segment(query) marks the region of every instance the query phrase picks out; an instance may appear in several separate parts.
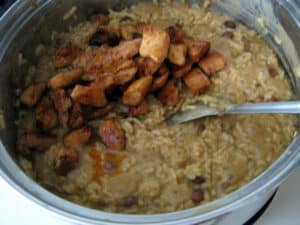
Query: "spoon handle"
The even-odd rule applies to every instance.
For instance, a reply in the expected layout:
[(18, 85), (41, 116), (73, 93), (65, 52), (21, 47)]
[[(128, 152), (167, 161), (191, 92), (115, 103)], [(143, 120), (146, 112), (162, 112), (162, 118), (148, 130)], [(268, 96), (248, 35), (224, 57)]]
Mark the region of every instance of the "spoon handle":
[(300, 114), (300, 101), (283, 101), (279, 102), (273, 102), (255, 103), (251, 104), (231, 105), (227, 106), (225, 110), (220, 111), (216, 108), (208, 107), (204, 105), (198, 105), (196, 108), (179, 113), (174, 114), (174, 115), (167, 119), (167, 123), (171, 125), (185, 122), (205, 117), (212, 116), (220, 116), (228, 114)]
[(230, 106), (225, 110), (224, 114), (269, 114), (267, 113), (274, 114), (296, 114), (300, 113), (300, 101), (282, 101), (278, 102), (274, 102), (256, 103), (250, 104), (234, 105)]

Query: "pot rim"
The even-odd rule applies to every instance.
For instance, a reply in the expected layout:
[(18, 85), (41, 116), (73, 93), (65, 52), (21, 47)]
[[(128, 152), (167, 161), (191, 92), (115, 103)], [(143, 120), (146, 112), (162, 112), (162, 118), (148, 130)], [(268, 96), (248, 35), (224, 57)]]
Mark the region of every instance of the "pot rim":
[[(166, 225), (177, 224), (189, 224), (203, 222), (227, 215), (240, 207), (253, 202), (263, 196), (275, 190), (278, 185), (299, 165), (299, 152), (290, 152), (290, 148), (297, 148), (300, 152), (300, 135), (299, 133), (283, 155), (265, 171), (251, 182), (237, 190), (221, 198), (215, 200), (206, 204), (191, 208), (174, 212), (145, 215), (139, 215), (112, 213), (91, 209), (71, 202), (55, 195), (36, 183), (27, 176), (10, 157), (2, 143), (0, 145), (0, 176), (14, 189), (33, 202), (55, 214), (63, 217), (69, 221), (79, 222), (86, 224), (105, 224), (109, 225), (118, 224), (162, 224)], [(19, 171), (16, 173), (13, 171)]]
[[(141, 224), (163, 224), (167, 225), (176, 224), (189, 224), (202, 222), (228, 214), (240, 207), (255, 200), (261, 196), (275, 189), (299, 163), (300, 159), (300, 134), (297, 132), (292, 142), (281, 156), (266, 170), (256, 178), (236, 191), (232, 192), (225, 196), (203, 205), (187, 209), (174, 212), (146, 215), (139, 215), (112, 213), (87, 208), (63, 199), (53, 194), (42, 187), (29, 178), (19, 167), (13, 160), (1, 142), (0, 147), (0, 174), (9, 185), (27, 198), (53, 213), (62, 216), (70, 221), (79, 222), (86, 224)], [(26, 1), (17, 0), (0, 19), (0, 30), (4, 28), (1, 26), (11, 20), (12, 16), (15, 16), (17, 11), (21, 14), (14, 22), (13, 24), (9, 24), (9, 30), (0, 39), (0, 63), (10, 43), (10, 42), (19, 30), (17, 28), (26, 23), (38, 10), (31, 8), (26, 8)], [(41, 9), (46, 6), (51, 1), (41, 0)]]

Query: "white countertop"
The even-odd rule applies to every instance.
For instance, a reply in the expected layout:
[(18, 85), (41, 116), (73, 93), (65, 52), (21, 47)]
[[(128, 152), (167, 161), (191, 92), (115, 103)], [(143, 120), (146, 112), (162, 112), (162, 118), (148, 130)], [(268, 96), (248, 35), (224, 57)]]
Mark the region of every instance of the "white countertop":
[(258, 221), (255, 225), (300, 225), (300, 167), (293, 172), (290, 176), (280, 187), (273, 201), (264, 214)]
[[(37, 224), (46, 225), (67, 225), (61, 221), (61, 220), (50, 214), (44, 209), (25, 198), (13, 189), (0, 178), (0, 225), (33, 225)], [(300, 223), (300, 167), (280, 186), (279, 190), (270, 206), (255, 225), (299, 225)], [(235, 225), (233, 223), (229, 225)]]

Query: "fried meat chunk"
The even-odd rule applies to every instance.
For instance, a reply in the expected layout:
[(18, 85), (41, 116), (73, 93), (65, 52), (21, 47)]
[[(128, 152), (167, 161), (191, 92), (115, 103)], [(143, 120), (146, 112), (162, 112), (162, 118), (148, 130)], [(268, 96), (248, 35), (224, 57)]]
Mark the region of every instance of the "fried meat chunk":
[(55, 68), (61, 68), (65, 67), (70, 66), (75, 58), (81, 53), (81, 49), (78, 46), (69, 44), (67, 45), (62, 45), (55, 49), (54, 58), (54, 64)]
[(174, 106), (178, 104), (180, 100), (180, 96), (179, 89), (175, 86), (174, 81), (170, 80), (163, 88), (160, 92), (158, 96), (159, 99), (162, 105), (167, 106)]
[(187, 86), (194, 95), (198, 95), (204, 92), (210, 85), (210, 81), (206, 75), (198, 68), (196, 68), (194, 69), (182, 78)]
[(83, 74), (83, 70), (81, 69), (75, 69), (73, 70), (59, 73), (52, 77), (48, 82), (48, 86), (52, 89), (56, 89), (65, 88), (74, 84), (80, 80)]
[(227, 62), (226, 61), (225, 57), (221, 54), (215, 51), (211, 53), (206, 57), (201, 60), (200, 59), (199, 65), (206, 75), (211, 76), (225, 68)]
[(126, 146), (126, 138), (124, 130), (121, 127), (116, 120), (112, 119), (106, 119), (100, 123), (99, 130), (99, 135), (101, 138), (103, 142), (109, 149), (117, 151), (124, 151)]
[(187, 46), (183, 43), (179, 44), (171, 44), (169, 50), (168, 55), (168, 59), (171, 63), (176, 65), (181, 66), (185, 65), (186, 62)]
[(108, 102), (108, 101), (105, 94), (105, 90), (115, 84), (115, 78), (111, 76), (105, 76), (87, 86), (80, 85), (76, 85), (74, 89), (72, 90), (71, 97), (75, 102), (78, 102), (83, 105), (88, 105), (96, 107), (101, 107), (105, 106)]
[(123, 97), (123, 102), (125, 105), (134, 106), (139, 105), (144, 99), (146, 95), (149, 91), (151, 87), (153, 78), (152, 76), (144, 76), (133, 82), (125, 91)]
[(163, 64), (159, 70), (154, 76), (153, 82), (152, 84), (151, 91), (156, 91), (163, 87), (167, 82), (170, 72), (170, 71), (167, 66)]
[(145, 25), (143, 31), (142, 41), (139, 52), (142, 57), (149, 57), (153, 59), (155, 61), (159, 63), (162, 63), (165, 59), (167, 57), (170, 44), (170, 38), (168, 33), (164, 30), (159, 27), (151, 25)]
[(36, 105), (42, 96), (44, 92), (45, 92), (47, 87), (46, 83), (43, 82), (41, 83), (34, 84), (26, 88), (21, 95), (20, 98), (21, 103), (27, 106), (28, 107), (32, 107)]
[(48, 135), (34, 131), (28, 131), (21, 133), (18, 137), (17, 149), (21, 154), (25, 155), (30, 154), (31, 150), (35, 150), (40, 152), (44, 152), (52, 145), (56, 143), (56, 138), (53, 136)]
[(58, 89), (51, 93), (51, 98), (58, 113), (59, 120), (63, 128), (66, 129), (68, 128), (69, 116), (69, 110), (70, 110), (72, 106), (72, 103), (71, 99), (64, 89)]
[(61, 147), (58, 151), (56, 151), (52, 161), (52, 165), (53, 169), (58, 175), (65, 176), (77, 166), (79, 159), (79, 157), (78, 152), (70, 148)]
[(88, 126), (74, 130), (70, 132), (64, 137), (63, 142), (66, 147), (73, 148), (81, 148), (85, 146), (88, 142), (90, 139), (92, 135), (92, 128)]
[(151, 58), (149, 57), (140, 57), (136, 59), (137, 65), (138, 63), (138, 68), (140, 76), (143, 76), (152, 75), (158, 70), (161, 65), (161, 63), (158, 63)]
[(197, 62), (202, 58), (209, 52), (210, 48), (210, 42), (204, 41), (188, 41), (187, 45), (189, 58), (194, 62)]
[(46, 98), (40, 102), (35, 109), (35, 117), (37, 124), (38, 127), (45, 131), (55, 128), (58, 124), (58, 118), (57, 113), (54, 106), (52, 102), (49, 98)]
[(143, 101), (142, 103), (136, 106), (133, 106), (129, 108), (129, 115), (135, 117), (142, 115), (144, 115), (148, 113), (149, 109), (148, 104), (147, 105), (146, 101)]
[(69, 118), (69, 126), (72, 130), (73, 129), (77, 128), (83, 125), (84, 121), (84, 119), (81, 105), (79, 103), (75, 102), (71, 110)]
[(177, 44), (182, 43), (184, 42), (185, 34), (181, 27), (177, 25), (173, 25), (175, 26), (169, 26), (166, 30), (168, 33), (169, 34), (171, 43), (173, 43)]
[(192, 62), (187, 62), (186, 65), (182, 66), (172, 65), (172, 73), (175, 78), (180, 78), (182, 77), (191, 71), (193, 64)]

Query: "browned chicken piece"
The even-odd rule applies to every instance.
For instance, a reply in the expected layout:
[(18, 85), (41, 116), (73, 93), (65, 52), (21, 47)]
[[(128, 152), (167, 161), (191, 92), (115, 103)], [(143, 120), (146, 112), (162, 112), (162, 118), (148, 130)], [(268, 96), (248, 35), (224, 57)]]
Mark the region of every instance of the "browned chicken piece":
[(134, 78), (138, 70), (138, 67), (135, 61), (131, 60), (127, 60), (120, 64), (114, 74), (116, 77), (116, 81), (118, 85), (122, 85), (125, 84), (130, 81)]
[(161, 64), (162, 63), (159, 63), (155, 62), (152, 58), (148, 57), (139, 57), (136, 59), (138, 66), (140, 75), (142, 76), (153, 75), (159, 68)]
[(76, 85), (74, 89), (72, 91), (71, 96), (73, 100), (80, 103), (80, 104), (93, 106), (96, 107), (101, 107), (105, 106), (108, 102), (108, 101), (105, 95), (105, 90), (115, 84), (115, 78), (112, 76), (105, 76), (99, 80), (94, 82), (87, 86), (80, 85)]
[(107, 103), (107, 101), (103, 87), (100, 84), (100, 86), (95, 83), (90, 84), (92, 85), (86, 86), (80, 85), (76, 85), (71, 94), (71, 96), (73, 100), (78, 102), (81, 104), (86, 105), (90, 105), (96, 107), (101, 107), (106, 105)]
[(152, 58), (155, 62), (160, 63), (162, 63), (165, 59), (167, 57), (170, 44), (170, 38), (167, 32), (159, 27), (151, 25), (145, 25), (143, 30), (143, 34), (142, 41), (139, 52), (142, 57), (148, 57)]
[(137, 38), (135, 39), (121, 42), (119, 45), (112, 49), (112, 58), (117, 60), (120, 59), (130, 59), (137, 55), (139, 52), (140, 47), (142, 40), (141, 38)]
[(175, 78), (180, 78), (187, 74), (188, 73), (189, 73), (192, 68), (193, 63), (191, 62), (187, 62), (186, 65), (182, 66), (173, 65), (172, 68), (172, 73)]
[(65, 176), (71, 171), (76, 168), (77, 164), (78, 164), (79, 158), (78, 152), (74, 150), (69, 148), (61, 147), (55, 154), (53, 158), (52, 165), (53, 169), (58, 175)]
[(70, 66), (75, 58), (80, 54), (82, 50), (77, 46), (69, 44), (67, 45), (63, 45), (55, 49), (54, 58), (54, 66), (57, 68), (61, 68), (65, 67)]
[(163, 64), (162, 66), (156, 74), (155, 74), (151, 89), (151, 91), (156, 91), (163, 87), (167, 82), (170, 72), (170, 71), (167, 67), (167, 66)]
[(183, 43), (181, 44), (171, 44), (169, 49), (168, 56), (168, 60), (173, 64), (180, 66), (184, 66), (186, 62), (187, 46)]
[(89, 117), (91, 119), (95, 119), (100, 118), (104, 116), (110, 112), (112, 111), (116, 104), (115, 102), (111, 102), (109, 103), (105, 106), (94, 111), (94, 113), (93, 111)]
[(47, 135), (40, 133), (32, 131), (26, 131), (18, 136), (18, 140), (17, 147), (18, 151), (22, 154), (25, 155), (29, 154), (31, 150), (35, 150), (40, 152), (44, 152), (52, 145), (56, 143), (56, 138), (53, 136)]
[(88, 126), (78, 129), (74, 130), (69, 133), (63, 138), (63, 142), (66, 147), (73, 148), (81, 148), (85, 146), (88, 142), (90, 139), (92, 135), (92, 128)]
[[(108, 75), (113, 75), (121, 64), (123, 63), (124, 59), (120, 59), (120, 60), (111, 61), (107, 61), (107, 64), (103, 65), (100, 67), (90, 67), (91, 64), (90, 63), (86, 69), (85, 73), (82, 78), (82, 80), (89, 81), (93, 81), (101, 77)], [(103, 60), (106, 60), (105, 55), (105, 54), (102, 55), (104, 56)], [(108, 56), (111, 53), (107, 53)]]
[(144, 76), (133, 82), (125, 91), (123, 97), (123, 102), (125, 105), (134, 106), (141, 104), (151, 87), (153, 78), (152, 76)]
[(106, 89), (111, 88), (111, 87), (116, 85), (116, 78), (113, 76), (102, 76), (104, 77), (100, 77), (96, 79), (93, 83), (98, 84), (96, 85), (100, 86), (104, 89)]
[(226, 64), (226, 60), (224, 56), (219, 53), (215, 51), (211, 53), (206, 57), (201, 60), (200, 59), (199, 65), (206, 75), (211, 76), (223, 69), (225, 68)]
[(82, 109), (80, 104), (76, 102), (74, 104), (70, 113), (69, 123), (69, 127), (72, 129), (78, 128), (83, 125), (84, 121), (84, 119)]
[(209, 52), (210, 48), (210, 42), (204, 41), (188, 41), (187, 43), (188, 49), (188, 53), (189, 57), (193, 62), (197, 62), (202, 58)]
[(88, 64), (93, 59), (94, 55), (93, 51), (90, 49), (87, 50), (82, 52), (74, 59), (74, 60), (72, 64), (74, 68), (80, 68), (84, 69)]
[(163, 88), (160, 92), (158, 96), (159, 99), (162, 105), (167, 106), (174, 106), (178, 104), (180, 100), (180, 96), (179, 89), (175, 86), (173, 81), (171, 79)]
[(27, 106), (28, 107), (32, 107), (36, 105), (42, 96), (44, 92), (45, 92), (47, 87), (46, 83), (42, 82), (44, 83), (40, 83), (34, 84), (26, 88), (21, 95), (20, 98), (21, 103)]
[(138, 116), (147, 114), (149, 110), (148, 103), (147, 105), (146, 101), (143, 101), (142, 103), (136, 106), (133, 106), (129, 108), (129, 115), (133, 117), (137, 117)]
[(37, 126), (41, 128), (42, 130), (47, 131), (47, 130), (55, 128), (58, 124), (58, 119), (56, 111), (52, 102), (49, 98), (44, 98), (46, 99), (42, 100), (40, 104), (39, 103), (35, 109), (35, 117), (37, 124)]
[(91, 17), (91, 21), (99, 26), (107, 25), (109, 23), (109, 19), (110, 20), (108, 15), (102, 14), (101, 13), (99, 14), (94, 15)]
[(126, 40), (131, 40), (133, 39), (142, 37), (142, 32), (138, 30), (137, 25), (131, 24), (125, 24), (120, 26), (120, 33), (122, 38)]
[(122, 39), (129, 40), (135, 39), (133, 37), (133, 33), (137, 32), (136, 31), (136, 27), (132, 24), (122, 24), (124, 25), (120, 25), (119, 31)]
[(48, 82), (48, 86), (52, 89), (56, 89), (65, 88), (74, 84), (81, 79), (81, 78), (83, 74), (83, 70), (81, 69), (75, 69), (73, 70), (59, 73), (52, 77)]
[(87, 66), (85, 70), (86, 73), (91, 73), (91, 74), (99, 72), (102, 73), (109, 69), (109, 70), (119, 62), (125, 59), (130, 59), (134, 57), (134, 56), (138, 54), (141, 41), (141, 39), (133, 39), (135, 40), (125, 41), (121, 42), (119, 45), (113, 48), (103, 51), (98, 52), (92, 60)]
[(210, 81), (206, 75), (198, 68), (196, 68), (194, 69), (182, 78), (187, 86), (194, 95), (198, 95), (204, 92), (210, 85)]
[(185, 34), (181, 27), (177, 25), (173, 26), (169, 26), (166, 30), (168, 33), (170, 37), (171, 43), (177, 43), (175, 44), (182, 43), (184, 42)]
[(101, 54), (108, 53), (115, 47), (112, 47), (106, 44), (105, 44), (101, 46), (96, 48), (93, 48), (93, 52), (96, 54)]
[(98, 51), (94, 58), (93, 59), (89, 64), (87, 67), (87, 72), (104, 72), (111, 71), (119, 62), (124, 60), (133, 58), (134, 56), (138, 54), (141, 41), (141, 39), (140, 38), (132, 40), (121, 42), (119, 45), (113, 48), (107, 49), (101, 50), (103, 51)]
[(68, 127), (69, 115), (69, 111), (72, 106), (72, 102), (71, 99), (64, 89), (58, 89), (51, 93), (51, 98), (58, 113), (59, 120), (63, 128), (67, 129)]
[[(85, 73), (82, 78), (82, 80), (89, 81), (93, 81), (101, 77), (108, 75), (113, 75), (119, 66), (123, 63), (125, 59), (121, 59), (117, 60), (113, 60), (107, 61), (107, 63), (100, 66), (100, 63), (99, 66), (95, 64), (95, 67), (91, 66), (92, 65), (92, 61), (85, 69)], [(103, 60), (111, 59), (110, 54), (112, 53), (109, 51), (105, 52), (100, 52), (95, 55), (98, 55), (99, 57), (98, 59), (100, 60), (100, 55), (104, 56), (103, 57)], [(96, 57), (93, 58), (93, 59), (94, 60)]]
[(91, 81), (95, 80), (104, 76), (115, 76), (116, 78), (116, 84), (124, 84), (133, 79), (138, 70), (138, 67), (135, 61), (131, 59), (121, 59), (117, 61), (116, 61), (112, 64), (111, 65), (103, 66), (103, 68), (97, 72), (92, 73), (88, 73), (83, 76), (83, 80)]
[(117, 31), (114, 29), (110, 27), (106, 26), (102, 26), (97, 29), (97, 30), (92, 36), (89, 41), (89, 45), (94, 46), (100, 46), (106, 44), (110, 46), (116, 46), (118, 45), (120, 41), (120, 37)]
[(103, 142), (109, 149), (117, 151), (124, 151), (126, 146), (126, 138), (125, 133), (124, 131), (116, 120), (112, 119), (106, 119), (100, 123), (99, 129), (98, 131), (101, 138)]

